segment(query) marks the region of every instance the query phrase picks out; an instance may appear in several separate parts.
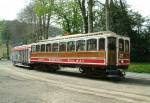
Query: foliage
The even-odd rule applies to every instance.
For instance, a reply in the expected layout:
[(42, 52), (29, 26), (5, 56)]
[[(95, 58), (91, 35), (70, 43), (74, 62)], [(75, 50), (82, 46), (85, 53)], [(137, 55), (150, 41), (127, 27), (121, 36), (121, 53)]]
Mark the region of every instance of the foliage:
[[(18, 21), (14, 20), (15, 21), (4, 21), (4, 25), (5, 27), (2, 32), (2, 40), (4, 41), (8, 39), (9, 39), (11, 44), (12, 43), (15, 45), (19, 45), (23, 44), (28, 43), (28, 38), (27, 40), (28, 37), (27, 32), (29, 31), (29, 27), (28, 29), (26, 23), (22, 23)], [(20, 44), (18, 44), (19, 42), (20, 40)], [(8, 33), (8, 38), (7, 36)]]
[(7, 23), (3, 21), (2, 20), (2, 24), (6, 24), (4, 25), (3, 26), (3, 30), (2, 28), (1, 32), (2, 44), (3, 42), (6, 46), (7, 50), (6, 54), (7, 52), (7, 54), (6, 58), (9, 59), (9, 52), (10, 40), (11, 36), (10, 29), (12, 29), (8, 26), (9, 24), (9, 22)]
[(150, 63), (132, 63), (129, 67), (128, 71), (131, 72), (145, 73), (150, 73)]
[(137, 62), (144, 61), (150, 61), (149, 56), (150, 58), (150, 46), (149, 42), (150, 40), (148, 28), (149, 26), (148, 27), (144, 27), (143, 25), (145, 22), (145, 18), (144, 18), (137, 12), (130, 11), (128, 10), (126, 2), (123, 0), (117, 0), (119, 1), (114, 0), (110, 0), (108, 7), (109, 9), (109, 30), (110, 30), (117, 33), (117, 34), (129, 36), (131, 40), (131, 60), (134, 61), (139, 61)]
[(55, 13), (57, 18), (56, 20), (60, 21), (58, 22), (61, 26), (62, 25), (63, 28), (65, 32), (67, 32), (73, 34), (81, 32), (82, 28), (81, 26), (82, 24), (82, 18), (80, 14), (79, 5), (78, 6), (77, 2), (71, 0), (65, 1), (61, 1), (61, 0), (55, 4)]

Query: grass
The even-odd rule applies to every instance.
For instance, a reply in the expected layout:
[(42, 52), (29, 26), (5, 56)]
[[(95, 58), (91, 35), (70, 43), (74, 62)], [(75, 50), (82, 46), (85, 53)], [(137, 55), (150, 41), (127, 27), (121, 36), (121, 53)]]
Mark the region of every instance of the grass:
[(150, 73), (150, 63), (131, 63), (128, 69), (129, 72), (133, 72), (142, 73)]

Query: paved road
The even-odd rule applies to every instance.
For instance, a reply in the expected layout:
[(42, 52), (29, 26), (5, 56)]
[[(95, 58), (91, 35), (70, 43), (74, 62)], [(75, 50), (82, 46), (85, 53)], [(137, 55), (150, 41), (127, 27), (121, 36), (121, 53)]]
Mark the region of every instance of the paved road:
[(29, 70), (22, 68), (12, 66), (10, 62), (8, 61), (0, 61), (0, 103), (150, 103), (150, 76), (149, 74), (145, 74), (127, 73), (127, 77), (124, 81), (114, 82), (109, 80), (98, 78), (88, 78), (84, 77), (80, 74), (74, 70), (74, 72), (68, 68), (62, 71), (59, 71), (55, 73), (51, 73), (32, 70)]

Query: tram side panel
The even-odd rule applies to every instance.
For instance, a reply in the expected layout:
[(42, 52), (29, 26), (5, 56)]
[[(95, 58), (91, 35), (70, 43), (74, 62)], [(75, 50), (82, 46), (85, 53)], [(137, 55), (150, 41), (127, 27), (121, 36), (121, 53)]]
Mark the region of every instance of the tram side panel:
[(74, 65), (93, 66), (102, 67), (106, 66), (106, 60), (105, 51), (101, 51), (97, 52), (96, 51), (94, 52), (66, 52), (58, 53), (60, 52), (54, 53), (31, 53), (31, 57), (30, 62), (33, 63), (40, 63), (55, 64), (70, 65), (74, 64)]

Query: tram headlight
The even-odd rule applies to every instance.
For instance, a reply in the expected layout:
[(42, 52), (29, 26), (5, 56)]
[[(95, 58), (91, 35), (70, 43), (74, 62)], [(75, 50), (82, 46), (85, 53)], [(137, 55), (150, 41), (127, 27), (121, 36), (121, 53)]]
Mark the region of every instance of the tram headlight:
[(122, 61), (121, 59), (121, 63), (124, 63), (123, 59)]

